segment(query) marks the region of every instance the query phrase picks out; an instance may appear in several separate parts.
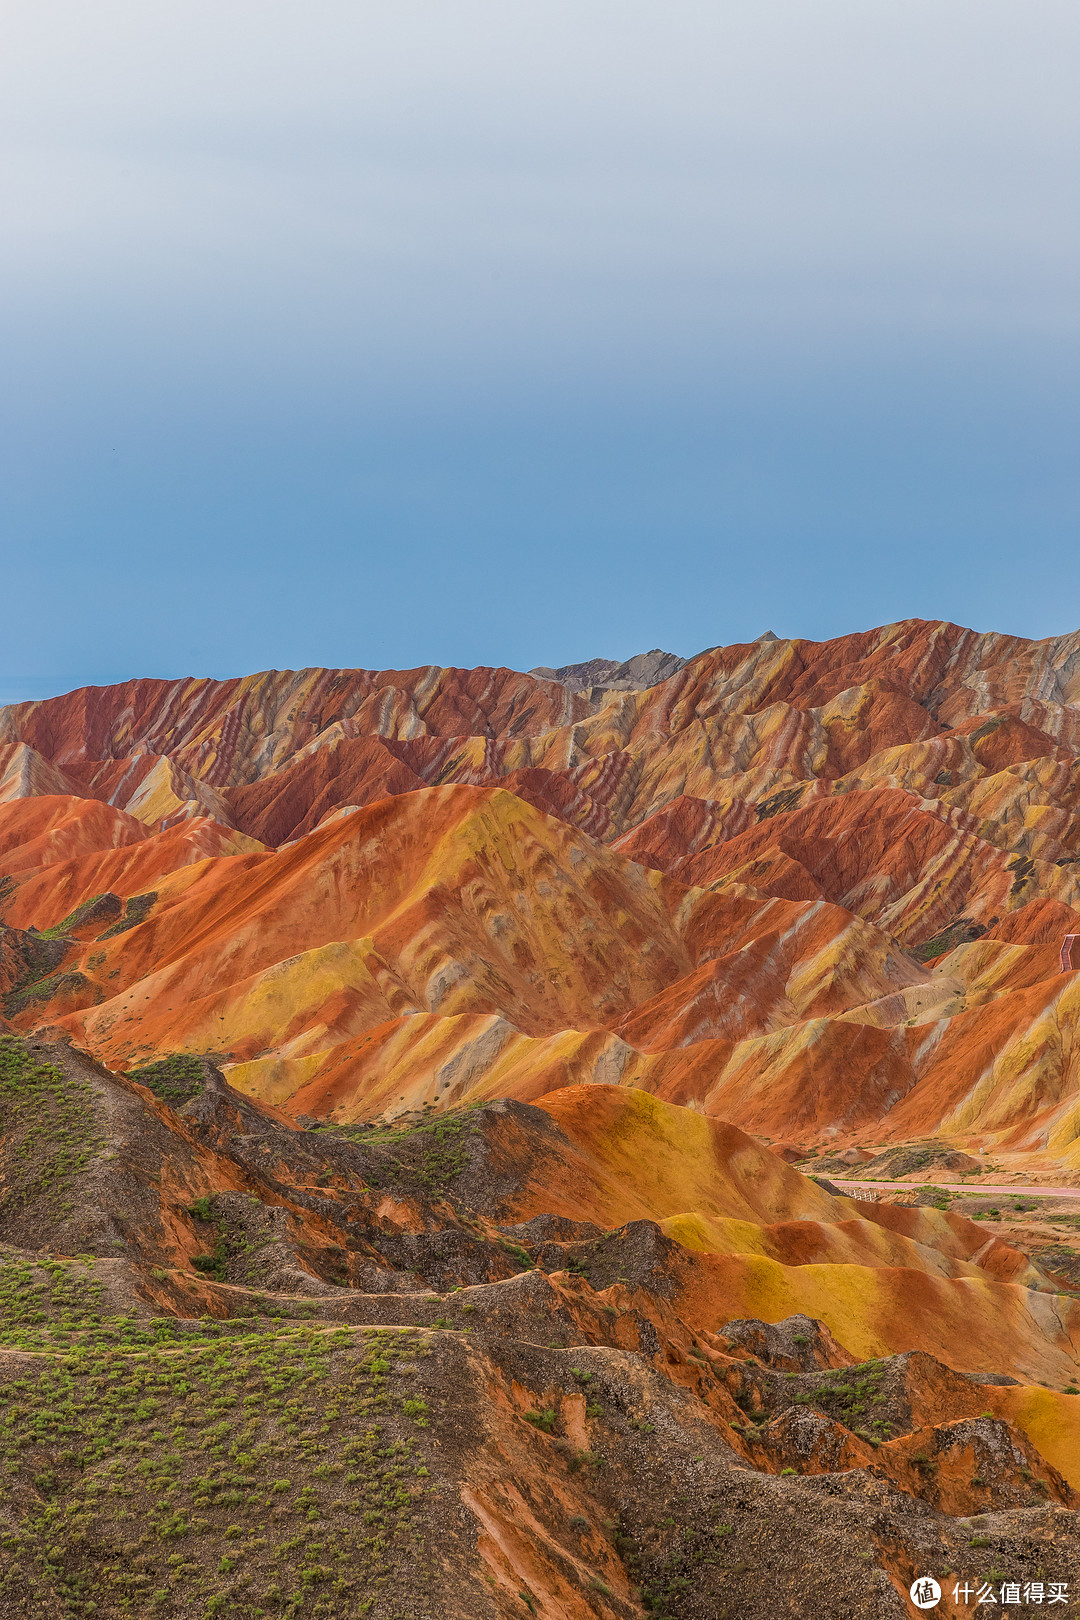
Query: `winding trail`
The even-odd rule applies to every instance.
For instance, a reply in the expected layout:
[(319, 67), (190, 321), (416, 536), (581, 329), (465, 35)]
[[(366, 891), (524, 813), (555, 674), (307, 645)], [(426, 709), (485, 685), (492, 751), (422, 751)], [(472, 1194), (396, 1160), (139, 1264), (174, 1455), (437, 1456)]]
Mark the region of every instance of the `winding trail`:
[(1009, 1185), (973, 1183), (941, 1183), (930, 1180), (915, 1182), (889, 1182), (873, 1180), (855, 1180), (831, 1176), (825, 1178), (841, 1189), (849, 1187), (858, 1188), (915, 1191), (925, 1187), (939, 1188), (944, 1191), (986, 1194), (1005, 1196), (1071, 1198), (1080, 1201), (1080, 1187), (1045, 1187), (1026, 1185)]

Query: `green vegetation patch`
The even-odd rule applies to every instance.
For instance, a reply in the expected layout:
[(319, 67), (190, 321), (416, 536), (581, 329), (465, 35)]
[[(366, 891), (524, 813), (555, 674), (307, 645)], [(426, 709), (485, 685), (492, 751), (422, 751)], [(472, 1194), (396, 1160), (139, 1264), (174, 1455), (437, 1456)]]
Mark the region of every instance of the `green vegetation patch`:
[(40, 937), (44, 939), (59, 939), (69, 934), (77, 928), (91, 921), (113, 919), (121, 912), (121, 903), (116, 895), (106, 891), (88, 898), (77, 906), (62, 920), (48, 929), (40, 930)]
[(65, 943), (45, 937), (34, 930), (9, 930), (6, 942), (23, 969), (4, 997), (3, 1009), (6, 1016), (13, 1017), (34, 998), (30, 992), (47, 976), (55, 976), (67, 949)]
[(886, 1368), (879, 1363), (871, 1362), (854, 1367), (834, 1370), (823, 1370), (817, 1374), (818, 1382), (816, 1387), (795, 1397), (796, 1404), (811, 1405), (868, 1440), (880, 1440), (891, 1436), (892, 1425), (888, 1420), (877, 1416), (874, 1409), (887, 1404), (884, 1386)]
[(147, 1350), (173, 1343), (189, 1345), (195, 1341), (251, 1333), (251, 1318), (261, 1323), (313, 1316), (314, 1304), (274, 1304), (265, 1296), (256, 1296), (247, 1315), (227, 1319), (137, 1318), (129, 1315), (101, 1314), (105, 1291), (96, 1271), (97, 1257), (86, 1255), (73, 1260), (35, 1259), (18, 1250), (0, 1251), (0, 1347), (37, 1352)]
[(1022, 854), (1018, 853), (1007, 863), (1006, 870), (1012, 874), (1012, 883), (1009, 896), (1010, 900), (1017, 899), (1029, 882), (1036, 877), (1037, 871), (1034, 860)]
[(74, 1328), (85, 1332), (100, 1321), (102, 1286), (93, 1274), (93, 1260), (79, 1264), (48, 1259), (35, 1263), (16, 1252), (0, 1256), (0, 1345), (26, 1350), (67, 1346)]
[(204, 1088), (202, 1060), (193, 1054), (172, 1054), (166, 1058), (140, 1067), (129, 1072), (129, 1078), (146, 1087), (173, 1108), (178, 1108), (188, 1101), (200, 1095)]
[[(0, 1192), (0, 1212), (9, 1212), (42, 1195), (64, 1195), (76, 1174), (105, 1143), (95, 1115), (93, 1089), (87, 1081), (68, 1079), (58, 1065), (38, 1062), (21, 1041), (10, 1037), (0, 1037), (0, 1131), (4, 1139), (4, 1165), (7, 1177)], [(70, 1201), (61, 1197), (60, 1210), (70, 1209)]]
[(444, 1116), (411, 1134), (417, 1139), (428, 1138), (430, 1143), (422, 1142), (419, 1163), (414, 1170), (417, 1179), (432, 1194), (443, 1194), (467, 1163), (467, 1141), (475, 1122), (466, 1114), (454, 1113)]
[(7, 1016), (15, 1017), (32, 1005), (46, 1003), (62, 995), (76, 992), (88, 987), (90, 982), (84, 974), (76, 970), (69, 972), (56, 972), (10, 994), (5, 998), (4, 1009)]
[(960, 917), (952, 922), (944, 929), (923, 943), (909, 949), (908, 954), (918, 961), (926, 962), (949, 952), (961, 944), (969, 943), (979, 938), (987, 931), (985, 926), (977, 923), (966, 917)]
[(670, 1516), (654, 1524), (639, 1537), (631, 1534), (622, 1521), (618, 1521), (612, 1533), (614, 1545), (631, 1579), (640, 1589), (642, 1606), (653, 1620), (674, 1620), (700, 1587), (702, 1572), (710, 1566), (726, 1568), (738, 1575), (741, 1566), (734, 1566), (730, 1546), (733, 1525), (725, 1523), (688, 1525)]
[(148, 916), (158, 897), (157, 892), (150, 892), (134, 896), (127, 899), (122, 917), (97, 937), (100, 942), (116, 936), (142, 923)]
[[(422, 1520), (427, 1474), (422, 1451), (421, 1401), (404, 1418), (391, 1367), (395, 1356), (427, 1353), (415, 1330), (279, 1326), (265, 1322), (184, 1324), (171, 1319), (140, 1323), (120, 1318), (108, 1324), (83, 1319), (65, 1348), (22, 1358), (0, 1355), (0, 1608), (30, 1615), (160, 1616), (202, 1620), (208, 1615), (339, 1618), (365, 1615), (385, 1598), (406, 1613), (393, 1582), (406, 1567), (413, 1583), (434, 1587), (438, 1577), (426, 1554)], [(82, 1274), (61, 1279), (71, 1323), (87, 1302)], [(19, 1311), (39, 1284), (40, 1267), (16, 1262)], [(105, 1328), (118, 1336), (102, 1343)]]
[(209, 1196), (203, 1196), (188, 1207), (187, 1213), (199, 1222), (213, 1227), (215, 1233), (214, 1250), (193, 1255), (191, 1263), (195, 1269), (212, 1276), (219, 1281), (226, 1281), (228, 1263), (232, 1250), (224, 1224), (216, 1220)]
[(1005, 715), (995, 715), (984, 722), (974, 731), (969, 734), (968, 742), (972, 745), (992, 734), (1004, 724), (1009, 717)]
[(780, 791), (759, 802), (756, 807), (756, 817), (759, 822), (790, 811), (796, 808), (802, 796), (803, 788), (799, 786)]
[[(384, 1155), (382, 1161), (387, 1180), (396, 1180), (400, 1176), (420, 1185), (431, 1197), (445, 1196), (468, 1161), (468, 1140), (477, 1127), (476, 1112), (483, 1104), (474, 1103), (437, 1117), (421, 1125), (396, 1130), (392, 1128), (377, 1130), (362, 1127), (336, 1126), (329, 1123), (319, 1126), (366, 1148), (384, 1148), (392, 1146), (398, 1153)], [(367, 1178), (371, 1185), (382, 1185), (378, 1176), (369, 1174)]]

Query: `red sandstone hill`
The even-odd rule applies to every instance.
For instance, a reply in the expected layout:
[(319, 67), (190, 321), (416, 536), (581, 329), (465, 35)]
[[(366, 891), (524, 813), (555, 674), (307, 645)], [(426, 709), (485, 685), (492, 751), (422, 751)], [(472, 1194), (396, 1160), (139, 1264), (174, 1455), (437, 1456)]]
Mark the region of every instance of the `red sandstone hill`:
[[(498, 1093), (534, 1097), (569, 1080), (610, 1077), (801, 1142), (942, 1132), (973, 1147), (1039, 1150), (1080, 1169), (1080, 1079), (1073, 1060), (1074, 977), (1059, 970), (1060, 938), (1080, 926), (1080, 635), (1038, 643), (912, 620), (822, 644), (774, 639), (710, 650), (685, 662), (649, 654), (635, 690), (632, 660), (612, 688), (589, 684), (591, 664), (541, 676), (498, 670), (272, 672), (237, 680), (136, 681), (0, 710), (0, 876), (11, 1025), (64, 1027), (114, 1065), (175, 1051), (211, 1049), (244, 1068), (245, 1084), (284, 1100), (332, 1072), (336, 1102), (356, 1117)], [(55, 935), (44, 952), (32, 930)]]

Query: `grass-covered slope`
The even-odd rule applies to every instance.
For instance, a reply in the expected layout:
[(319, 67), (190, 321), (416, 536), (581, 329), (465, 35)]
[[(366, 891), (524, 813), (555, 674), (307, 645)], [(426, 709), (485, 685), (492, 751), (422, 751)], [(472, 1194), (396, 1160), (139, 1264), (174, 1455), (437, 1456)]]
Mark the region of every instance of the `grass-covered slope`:
[[(4, 1314), (29, 1298), (31, 1332), (4, 1333), (38, 1349), (0, 1349), (0, 1449), (3, 1479), (1, 1600), (11, 1613), (310, 1614), (349, 1616), (369, 1611), (391, 1581), (400, 1612), (409, 1612), (408, 1593), (430, 1591), (435, 1572), (424, 1503), (426, 1460), (413, 1414), (421, 1410), (390, 1371), (399, 1358), (430, 1354), (421, 1333), (279, 1325), (263, 1320), (224, 1325), (122, 1317), (91, 1322), (92, 1270), (9, 1260), (0, 1274)], [(56, 1326), (42, 1323), (51, 1305)]]

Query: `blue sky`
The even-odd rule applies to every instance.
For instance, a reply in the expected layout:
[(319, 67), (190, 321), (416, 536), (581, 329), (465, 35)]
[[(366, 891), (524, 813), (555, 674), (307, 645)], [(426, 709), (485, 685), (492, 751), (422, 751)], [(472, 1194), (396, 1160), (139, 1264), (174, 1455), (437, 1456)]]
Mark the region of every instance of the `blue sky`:
[(1080, 99), (1074, 95), (1080, 16), (1072, 0), (756, 0), (752, 7), (719, 0), (332, 0), (8, 0), (0, 24), (0, 537), (5, 595), (0, 701), (137, 675), (226, 674), (303, 665), (550, 664), (660, 645), (683, 654), (764, 631), (824, 637), (913, 614), (1039, 636), (1080, 626), (1078, 313)]

